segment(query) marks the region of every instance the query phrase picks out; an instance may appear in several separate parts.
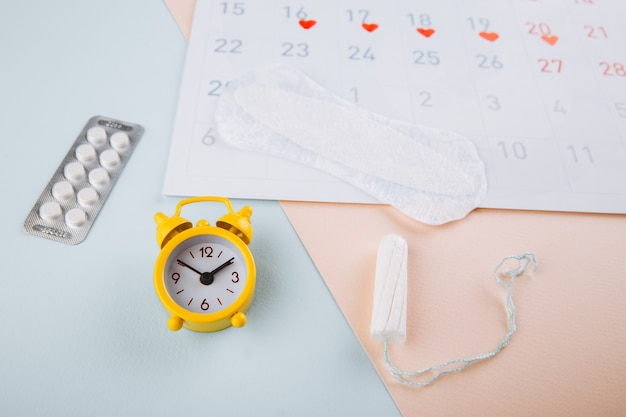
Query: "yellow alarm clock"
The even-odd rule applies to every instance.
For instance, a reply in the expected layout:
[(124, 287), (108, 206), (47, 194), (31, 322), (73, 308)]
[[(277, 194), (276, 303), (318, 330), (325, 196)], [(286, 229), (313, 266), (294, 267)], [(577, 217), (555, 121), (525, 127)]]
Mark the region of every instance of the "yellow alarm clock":
[[(162, 213), (156, 213), (154, 218), (157, 225), (156, 239), (161, 249), (156, 261), (154, 273), (154, 282), (157, 295), (170, 315), (168, 322), (169, 329), (176, 331), (183, 327), (193, 331), (206, 332), (219, 331), (230, 326), (241, 327), (245, 325), (247, 320), (246, 313), (253, 300), (256, 280), (256, 266), (248, 245), (251, 241), (253, 232), (250, 219), (253, 210), (247, 205), (238, 212), (233, 211), (230, 200), (222, 197), (206, 196), (185, 199), (179, 202), (174, 215), (169, 217)], [(220, 202), (226, 205), (228, 213), (221, 217), (213, 227), (207, 220), (199, 220), (195, 227), (187, 220), (179, 216), (184, 205), (198, 202)]]

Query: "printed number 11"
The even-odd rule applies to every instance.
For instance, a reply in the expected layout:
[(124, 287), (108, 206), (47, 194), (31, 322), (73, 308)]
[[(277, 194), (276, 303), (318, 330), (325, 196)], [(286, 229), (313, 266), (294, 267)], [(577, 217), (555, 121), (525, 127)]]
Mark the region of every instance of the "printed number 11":
[[(589, 147), (588, 146), (584, 146), (580, 149), (582, 150), (582, 154), (585, 155), (587, 161), (592, 164), (595, 162)], [(579, 154), (574, 147), (575, 146), (570, 145), (566, 148), (570, 152), (574, 162), (577, 163), (581, 162), (579, 156)]]

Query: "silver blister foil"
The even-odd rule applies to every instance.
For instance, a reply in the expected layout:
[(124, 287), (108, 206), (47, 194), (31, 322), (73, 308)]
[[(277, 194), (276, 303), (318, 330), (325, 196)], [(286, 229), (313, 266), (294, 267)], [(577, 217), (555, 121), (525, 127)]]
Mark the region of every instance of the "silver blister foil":
[(85, 239), (96, 218), (144, 132), (143, 126), (100, 116), (94, 116), (85, 125), (53, 175), (25, 220), (24, 225), (26, 231), (31, 234), (67, 244), (78, 244)]

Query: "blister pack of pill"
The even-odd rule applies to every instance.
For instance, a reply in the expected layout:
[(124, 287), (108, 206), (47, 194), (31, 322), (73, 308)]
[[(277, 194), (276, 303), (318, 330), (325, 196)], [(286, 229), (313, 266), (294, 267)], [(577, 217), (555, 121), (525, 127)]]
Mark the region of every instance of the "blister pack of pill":
[(100, 116), (94, 116), (87, 122), (53, 175), (25, 220), (24, 227), (28, 233), (67, 244), (78, 244), (85, 239), (95, 220), (141, 137), (144, 130), (142, 126)]

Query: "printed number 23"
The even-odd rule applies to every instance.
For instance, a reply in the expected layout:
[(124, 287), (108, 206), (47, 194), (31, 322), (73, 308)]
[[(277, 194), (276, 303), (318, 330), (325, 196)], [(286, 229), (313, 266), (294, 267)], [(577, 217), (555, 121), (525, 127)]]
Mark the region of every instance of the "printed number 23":
[(282, 52), (282, 56), (289, 57), (307, 57), (309, 54), (309, 48), (308, 44), (304, 43), (299, 43), (295, 44), (290, 42), (284, 42), (282, 45), (283, 49)]

